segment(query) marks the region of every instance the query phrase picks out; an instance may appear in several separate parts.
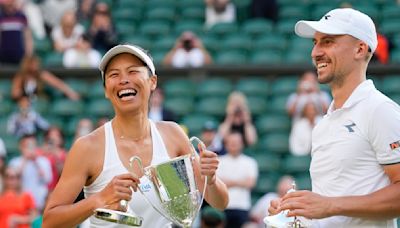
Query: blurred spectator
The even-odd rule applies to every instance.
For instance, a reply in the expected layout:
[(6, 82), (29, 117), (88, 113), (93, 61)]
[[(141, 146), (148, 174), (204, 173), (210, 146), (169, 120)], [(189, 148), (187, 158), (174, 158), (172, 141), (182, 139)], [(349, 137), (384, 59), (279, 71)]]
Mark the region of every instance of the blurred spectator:
[(318, 115), (322, 115), (326, 114), (327, 109), (331, 101), (330, 95), (326, 92), (320, 90), (318, 82), (316, 73), (313, 71), (305, 71), (302, 75), (298, 83), (297, 91), (289, 95), (286, 105), (287, 112), (292, 118), (292, 124), (300, 118), (302, 114), (305, 105), (310, 99), (314, 102), (316, 106)]
[(31, 55), (33, 52), (33, 44), (32, 35), (28, 26), (27, 18), (23, 12), (18, 9), (15, 0), (4, 0), (0, 2), (0, 38), (0, 63), (11, 64), (19, 64), (22, 59), (24, 55)]
[(209, 206), (207, 206), (203, 208), (201, 212), (201, 224), (200, 228), (223, 228), (225, 224), (225, 217), (224, 213), (216, 209)]
[(206, 5), (205, 24), (206, 28), (210, 28), (214, 25), (218, 23), (228, 23), (235, 22), (236, 20), (236, 8), (234, 4), (229, 0), (205, 0)]
[(101, 2), (96, 4), (95, 9), (90, 26), (87, 32), (89, 40), (92, 44), (93, 48), (100, 52), (104, 52), (108, 50), (117, 44), (118, 38), (116, 30), (112, 21), (108, 5)]
[(48, 184), (52, 181), (52, 176), (51, 165), (48, 159), (42, 156), (37, 155), (38, 148), (36, 139), (34, 135), (25, 135), (20, 139), (19, 144), (19, 148), (22, 155), (14, 158), (10, 160), (9, 166), (15, 169), (22, 174), (22, 190), (30, 192), (33, 196), (36, 204), (36, 208), (40, 211), (44, 208), (48, 192)]
[(226, 185), (228, 187), (229, 199), (230, 199), (227, 207), (225, 213), (227, 221), (225, 227), (234, 228), (239, 228), (249, 220), (249, 211), (251, 207), (251, 189), (255, 186), (258, 175), (258, 169), (257, 162), (252, 158), (243, 154), (243, 140), (240, 133), (229, 133), (225, 139), (225, 147), (228, 154), (220, 156), (220, 162), (217, 174)]
[(24, 58), (22, 62), (19, 70), (13, 79), (12, 88), (11, 94), (13, 99), (17, 99), (21, 96), (27, 96), (33, 101), (37, 96), (46, 98), (44, 89), (45, 83), (57, 89), (63, 93), (69, 98), (73, 100), (79, 100), (80, 98), (79, 94), (77, 93), (65, 83), (60, 79), (53, 74), (46, 70), (41, 69), (40, 63), (40, 59), (36, 56), (30, 56)]
[(0, 157), (5, 157), (7, 154), (6, 148), (4, 143), (2, 139), (0, 137)]
[(167, 54), (163, 61), (164, 65), (170, 65), (177, 68), (192, 67), (200, 67), (212, 63), (212, 59), (210, 55), (202, 43), (200, 39), (193, 32), (189, 31), (184, 31), (181, 35), (177, 40), (174, 46)]
[(93, 121), (88, 118), (81, 118), (77, 124), (76, 130), (74, 136), (74, 141), (80, 137), (84, 136), (88, 134), (92, 131), (94, 130)]
[(149, 119), (153, 120), (154, 121), (176, 121), (176, 117), (174, 113), (170, 110), (164, 106), (164, 95), (163, 91), (159, 88), (156, 88), (152, 93), (150, 98), (149, 113)]
[(271, 20), (275, 22), (277, 21), (278, 17), (278, 5), (277, 0), (252, 0), (251, 5), (251, 17), (256, 18), (263, 18)]
[(372, 57), (372, 61), (382, 63), (380, 64), (385, 64), (389, 63), (390, 53), (390, 45), (391, 47), (390, 41), (386, 36), (378, 32), (377, 34), (378, 44), (373, 56)]
[(27, 18), (28, 24), (32, 32), (34, 37), (38, 39), (43, 39), (47, 36), (44, 24), (44, 22), (41, 10), (37, 2), (39, 1), (35, 0), (19, 0), (18, 2), (20, 6), (18, 7), (23, 11)]
[(30, 228), (31, 223), (37, 215), (37, 211), (35, 208), (35, 204), (34, 199), (30, 193), (24, 190), (21, 186), (21, 175), (15, 168), (8, 167), (5, 172), (4, 181), (4, 189), (1, 193), (0, 198), (0, 227), (5, 228)]
[(268, 209), (271, 201), (274, 199), (280, 198), (284, 196), (287, 192), (289, 190), (292, 188), (294, 181), (293, 177), (289, 176), (282, 176), (279, 180), (276, 188), (276, 192), (269, 192), (260, 198), (252, 208), (250, 212), (250, 217), (253, 224), (254, 222), (257, 226), (255, 227), (264, 228), (265, 226), (265, 222), (264, 224), (263, 220), (268, 214)]
[(6, 166), (6, 159), (5, 155), (0, 155), (0, 193), (3, 192), (4, 182), (4, 178)]
[(253, 124), (251, 114), (249, 109), (247, 105), (247, 100), (244, 94), (238, 91), (234, 91), (229, 95), (227, 104), (226, 109), (226, 115), (223, 123), (219, 127), (219, 133), (223, 139), (232, 132), (238, 132), (242, 135), (245, 146), (251, 146), (257, 142), (257, 134), (255, 126)]
[(81, 24), (77, 23), (76, 14), (75, 16), (75, 11), (71, 10), (66, 11), (61, 19), (60, 24), (55, 27), (52, 31), (51, 36), (55, 50), (59, 52), (64, 52), (68, 49), (73, 47), (77, 44), (78, 40), (84, 33), (84, 28)]
[(93, 49), (87, 35), (82, 35), (78, 40), (78, 41), (75, 46), (65, 51), (63, 58), (63, 63), (64, 67), (69, 68), (96, 68), (99, 64), (101, 59), (101, 55), (97, 50)]
[(47, 33), (50, 34), (54, 28), (60, 24), (61, 19), (66, 11), (70, 10), (74, 10), (77, 9), (77, 0), (40, 0), (41, 4), (41, 8)]
[(78, 0), (78, 4), (77, 15), (77, 20), (80, 22), (86, 22), (90, 21), (93, 15), (94, 10), (96, 2), (96, 0)]
[(46, 157), (50, 161), (52, 172), (52, 181), (48, 185), (49, 191), (52, 191), (55, 187), (58, 181), (62, 171), (66, 157), (66, 150), (64, 147), (64, 136), (60, 128), (53, 126), (48, 129), (44, 136), (44, 141), (42, 146), (38, 149), (37, 154)]
[(225, 148), (224, 150), (222, 139), (220, 135), (218, 133), (218, 128), (217, 124), (213, 121), (210, 120), (205, 122), (202, 128), (201, 137), (201, 139), (205, 145), (207, 149), (212, 151), (218, 154), (218, 155), (222, 155), (226, 153)]
[(316, 105), (313, 101), (309, 100), (304, 106), (300, 119), (293, 123), (289, 138), (289, 146), (290, 152), (294, 155), (307, 155), (311, 153), (311, 141), (312, 131), (314, 127), (319, 121), (322, 117), (317, 111)]
[(102, 126), (111, 119), (107, 118), (109, 117), (102, 117), (98, 119), (95, 125), (95, 128), (101, 127)]
[(17, 137), (21, 137), (25, 135), (36, 134), (40, 131), (44, 131), (49, 128), (49, 124), (41, 115), (31, 108), (31, 102), (27, 96), (23, 96), (18, 99), (18, 111), (13, 113), (8, 119), (7, 128), (7, 132)]

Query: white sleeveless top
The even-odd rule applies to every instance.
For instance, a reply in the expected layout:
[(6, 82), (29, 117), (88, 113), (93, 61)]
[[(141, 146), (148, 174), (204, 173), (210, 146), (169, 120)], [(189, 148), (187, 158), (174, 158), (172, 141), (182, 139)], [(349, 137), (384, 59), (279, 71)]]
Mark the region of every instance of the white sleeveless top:
[[(84, 186), (84, 190), (85, 198), (87, 198), (93, 194), (101, 191), (111, 180), (116, 175), (127, 173), (129, 172), (122, 163), (119, 158), (112, 128), (111, 121), (110, 121), (105, 124), (105, 147), (104, 162), (102, 171), (100, 174), (92, 184), (88, 186)], [(129, 203), (129, 213), (143, 217), (143, 222), (141, 227), (147, 228), (162, 227), (168, 227), (172, 223), (161, 215), (149, 204), (141, 193), (138, 191), (132, 193), (132, 199)], [(153, 146), (152, 147), (153, 154), (151, 164), (152, 165), (161, 163), (170, 159), (167, 152), (165, 145), (154, 123), (150, 120), (152, 142)], [(90, 227), (112, 228), (119, 227), (124, 227), (128, 228), (129, 226), (108, 222), (98, 219), (93, 216), (89, 217)]]

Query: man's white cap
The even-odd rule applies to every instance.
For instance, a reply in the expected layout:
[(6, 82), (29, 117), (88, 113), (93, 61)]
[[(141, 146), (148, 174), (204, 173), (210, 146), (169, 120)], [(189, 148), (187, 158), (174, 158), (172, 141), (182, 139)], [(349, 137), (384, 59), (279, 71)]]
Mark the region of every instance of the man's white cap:
[(117, 45), (105, 53), (99, 65), (99, 68), (102, 74), (103, 80), (104, 78), (104, 72), (110, 60), (115, 56), (122, 53), (128, 53), (133, 55), (137, 57), (145, 63), (149, 68), (153, 76), (154, 74), (155, 76), (155, 67), (151, 57), (141, 48), (137, 46), (133, 45)]
[(313, 38), (316, 31), (326, 34), (333, 35), (350, 35), (366, 43), (370, 48), (373, 53), (375, 51), (378, 43), (377, 40), (377, 35), (374, 23), (371, 18), (367, 15), (357, 10), (349, 8), (341, 8), (339, 9), (335, 9), (330, 11), (326, 14), (318, 21), (306, 21), (302, 20), (297, 22), (295, 26), (295, 33), (302, 37), (309, 38)]

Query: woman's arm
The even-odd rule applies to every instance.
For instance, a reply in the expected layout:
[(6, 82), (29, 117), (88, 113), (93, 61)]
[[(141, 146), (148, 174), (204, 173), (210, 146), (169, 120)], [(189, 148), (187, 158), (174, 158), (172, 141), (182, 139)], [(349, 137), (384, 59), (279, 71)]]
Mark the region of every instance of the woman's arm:
[(57, 77), (53, 74), (48, 71), (44, 71), (46, 70), (42, 71), (40, 76), (43, 81), (64, 93), (67, 97), (73, 100), (78, 100), (80, 99), (80, 95), (70, 87), (63, 81)]

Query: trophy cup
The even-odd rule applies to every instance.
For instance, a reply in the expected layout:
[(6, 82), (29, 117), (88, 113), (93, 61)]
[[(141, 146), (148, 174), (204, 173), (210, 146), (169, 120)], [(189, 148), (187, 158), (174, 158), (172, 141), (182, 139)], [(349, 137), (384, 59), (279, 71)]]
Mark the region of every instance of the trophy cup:
[[(144, 168), (141, 159), (136, 156), (130, 157), (130, 164), (131, 172), (136, 175), (133, 170), (133, 166), (136, 162), (143, 174), (140, 180), (139, 191), (143, 194), (145, 198), (153, 208), (166, 218), (171, 221), (186, 228), (191, 227), (192, 223), (200, 209), (204, 198), (205, 188), (206, 190), (207, 177), (205, 177), (203, 189), (201, 193), (198, 189), (195, 177), (195, 171), (193, 168), (193, 163), (197, 155), (196, 150), (193, 145), (193, 142), (202, 143), (201, 140), (196, 137), (192, 137), (190, 140), (192, 148), (192, 153), (175, 158), (159, 164), (149, 166)], [(143, 191), (147, 188), (155, 189), (152, 191)]]
[[(289, 210), (285, 210), (275, 215), (265, 217), (263, 221), (266, 225), (266, 228), (305, 228), (309, 226), (305, 219), (297, 217), (287, 217)], [(295, 182), (293, 182), (292, 187), (287, 193), (294, 192), (296, 188), (296, 186)]]

